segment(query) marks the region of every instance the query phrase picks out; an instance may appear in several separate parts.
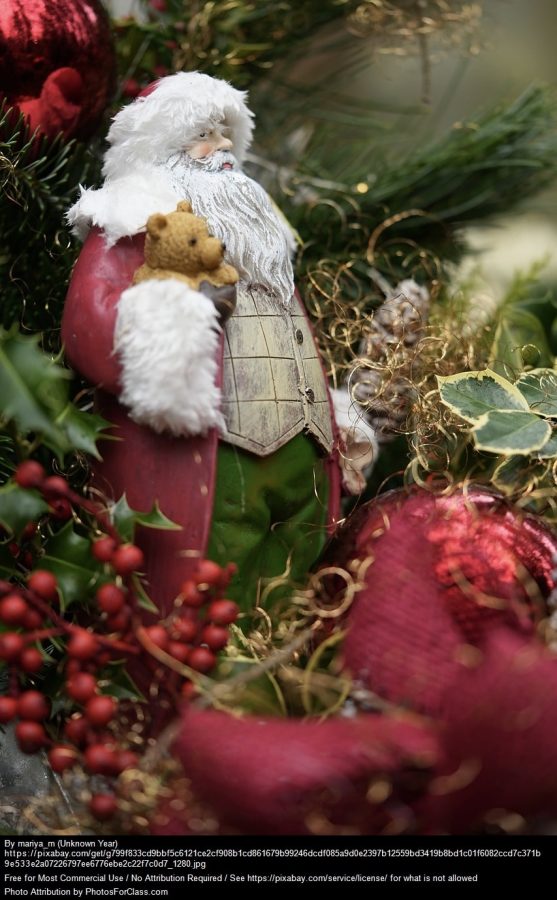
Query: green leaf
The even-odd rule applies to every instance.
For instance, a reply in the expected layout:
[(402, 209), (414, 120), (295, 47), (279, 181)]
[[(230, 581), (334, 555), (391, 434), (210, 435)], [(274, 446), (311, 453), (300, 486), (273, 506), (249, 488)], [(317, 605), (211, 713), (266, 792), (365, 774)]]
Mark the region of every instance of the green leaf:
[(182, 530), (180, 526), (168, 519), (160, 510), (158, 503), (155, 503), (151, 511), (147, 513), (134, 510), (128, 504), (125, 493), (111, 509), (112, 522), (120, 535), (125, 541), (133, 541), (136, 527), (137, 525), (164, 530)]
[(132, 577), (132, 581), (133, 587), (137, 596), (139, 606), (146, 611), (153, 613), (160, 613), (159, 609), (149, 596), (140, 578), (136, 573)]
[(531, 371), (522, 375), (515, 384), (526, 399), (532, 411), (542, 416), (552, 418), (557, 417), (557, 372), (552, 369), (545, 368)]
[(544, 364), (551, 364), (552, 359), (544, 329), (538, 318), (531, 313), (516, 307), (511, 306), (503, 308), (499, 318), (490, 354), (489, 363), (492, 369), (500, 374), (504, 375), (511, 371), (517, 373), (524, 369), (524, 349), (534, 347), (539, 351), (537, 362)]
[(100, 673), (99, 680), (106, 680), (108, 683), (104, 693), (119, 700), (129, 700), (143, 703), (147, 702), (145, 697), (139, 689), (129, 674), (126, 669), (126, 661), (117, 661), (109, 664), (105, 670)]
[(38, 337), (23, 337), (13, 330), (8, 333), (0, 329), (0, 416), (9, 421), (13, 421), (23, 433), (36, 432), (42, 435), (45, 443), (60, 457), (71, 448), (63, 430), (53, 422), (67, 403), (69, 373), (55, 364), (38, 349)]
[(529, 412), (495, 410), (487, 413), (482, 417), (474, 428), (473, 432), (477, 449), (507, 455), (517, 455), (524, 456), (542, 448), (546, 443), (551, 435), (551, 428), (549, 424), (534, 414)]
[(461, 417), (470, 422), (474, 423), (487, 413), (496, 410), (529, 410), (528, 404), (521, 392), (508, 381), (495, 372), (488, 369), (483, 371), (461, 373), (446, 377), (437, 376), (441, 398), (445, 404)]
[(557, 457), (557, 432), (553, 431), (552, 435), (539, 451), (535, 454), (536, 458), (541, 460), (550, 459)]
[(96, 446), (97, 440), (101, 437), (106, 437), (102, 433), (105, 429), (110, 428), (111, 424), (99, 415), (79, 410), (72, 402), (68, 404), (57, 419), (57, 424), (61, 426), (65, 433), (70, 444), (76, 449), (81, 450), (101, 460), (101, 456)]
[(76, 601), (85, 601), (96, 588), (103, 576), (103, 566), (92, 557), (90, 542), (75, 531), (71, 520), (55, 535), (48, 541), (45, 547), (45, 554), (40, 561), (40, 567), (53, 572), (58, 580), (61, 596), (61, 606), (63, 610)]
[(35, 521), (42, 515), (48, 511), (49, 507), (36, 491), (22, 489), (12, 482), (0, 488), (0, 523), (17, 537), (30, 521)]

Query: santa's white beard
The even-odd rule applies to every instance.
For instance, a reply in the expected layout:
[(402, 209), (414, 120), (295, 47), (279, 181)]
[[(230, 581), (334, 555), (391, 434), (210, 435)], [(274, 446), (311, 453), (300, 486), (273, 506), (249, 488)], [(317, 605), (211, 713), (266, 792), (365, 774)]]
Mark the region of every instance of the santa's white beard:
[[(190, 201), (194, 212), (207, 220), (210, 229), (226, 246), (225, 260), (237, 268), (241, 281), (251, 285), (260, 285), (277, 297), (285, 307), (289, 306), (294, 288), (293, 272), (286, 228), (274, 209), (264, 189), (240, 170), (233, 155), (225, 151), (217, 151), (205, 160), (194, 160), (184, 153), (171, 157), (166, 164), (181, 194)], [(235, 168), (222, 170), (223, 163), (228, 163)]]

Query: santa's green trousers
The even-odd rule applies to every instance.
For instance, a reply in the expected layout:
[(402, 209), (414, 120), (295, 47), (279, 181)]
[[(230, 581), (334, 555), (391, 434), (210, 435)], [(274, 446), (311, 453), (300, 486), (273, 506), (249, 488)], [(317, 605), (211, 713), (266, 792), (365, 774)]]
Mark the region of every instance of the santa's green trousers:
[[(233, 561), (238, 567), (238, 574), (233, 578), (226, 596), (236, 601), (245, 612), (253, 611), (258, 601), (268, 608), (290, 593), (294, 585), (304, 586), (310, 569), (325, 544), (329, 487), (325, 464), (312, 440), (304, 434), (300, 434), (268, 457), (260, 457), (224, 442), (219, 445), (212, 525), (207, 556), (222, 565)], [(265, 595), (265, 588), (278, 576), (284, 576), (288, 583)]]

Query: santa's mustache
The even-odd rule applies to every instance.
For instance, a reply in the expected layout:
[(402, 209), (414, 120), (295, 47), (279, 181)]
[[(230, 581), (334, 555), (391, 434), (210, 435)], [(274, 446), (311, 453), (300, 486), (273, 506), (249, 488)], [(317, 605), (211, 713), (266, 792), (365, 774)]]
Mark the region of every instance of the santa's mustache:
[(194, 159), (185, 152), (181, 155), (181, 162), (185, 163), (195, 170), (196, 169), (207, 172), (218, 172), (229, 168), (238, 171), (240, 168), (238, 161), (232, 152), (225, 150), (217, 150), (207, 156), (198, 159)]

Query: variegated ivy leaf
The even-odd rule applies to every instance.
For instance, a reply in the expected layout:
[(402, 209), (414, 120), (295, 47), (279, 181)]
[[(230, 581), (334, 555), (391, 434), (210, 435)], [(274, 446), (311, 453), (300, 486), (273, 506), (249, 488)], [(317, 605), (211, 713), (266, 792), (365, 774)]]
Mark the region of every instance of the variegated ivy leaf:
[(511, 410), (492, 410), (484, 415), (477, 423), (473, 429), (476, 447), (481, 450), (509, 456), (514, 455), (524, 456), (529, 455), (542, 448), (550, 439), (552, 432), (550, 425), (534, 413)]
[(557, 433), (554, 431), (549, 439), (535, 455), (536, 458), (541, 460), (550, 459), (557, 457)]
[(472, 423), (476, 423), (489, 412), (498, 411), (521, 411), (528, 412), (529, 408), (527, 400), (521, 392), (509, 381), (490, 369), (481, 371), (467, 372), (445, 377), (438, 376), (438, 384), (442, 400), (451, 409), (462, 418)]
[(550, 368), (534, 369), (527, 373), (522, 374), (515, 384), (527, 401), (532, 412), (545, 417), (557, 418), (557, 372)]

